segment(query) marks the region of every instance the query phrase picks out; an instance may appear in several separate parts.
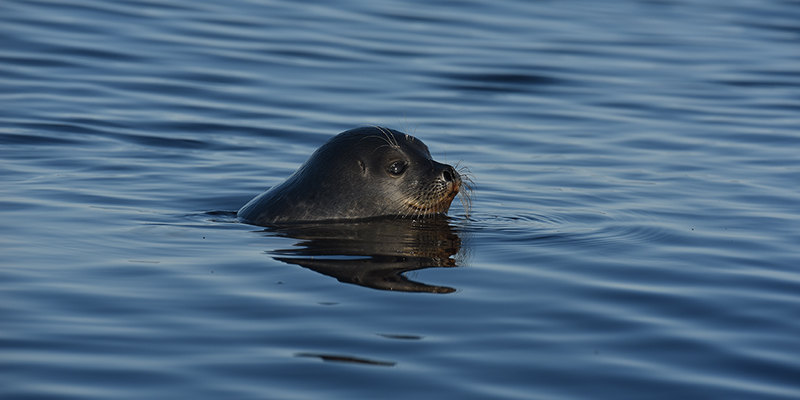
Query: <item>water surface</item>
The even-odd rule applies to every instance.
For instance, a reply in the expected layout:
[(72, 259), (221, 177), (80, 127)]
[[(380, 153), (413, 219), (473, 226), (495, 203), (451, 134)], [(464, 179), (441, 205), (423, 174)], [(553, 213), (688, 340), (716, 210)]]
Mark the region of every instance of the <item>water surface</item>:
[[(800, 29), (800, 4), (791, 1), (445, 2), (354, 1), (338, 2), (243, 1), (208, 3), (183, 1), (10, 1), (0, 7), (0, 398), (140, 399), (145, 398), (301, 398), (626, 399), (655, 398), (794, 399), (800, 397), (800, 189)], [(456, 202), (446, 220), (343, 227), (337, 232), (269, 230), (236, 222), (234, 212), (254, 196), (288, 176), (330, 136), (362, 124), (382, 125), (414, 134), (428, 145), (436, 160), (469, 166), (476, 184), (470, 215)]]

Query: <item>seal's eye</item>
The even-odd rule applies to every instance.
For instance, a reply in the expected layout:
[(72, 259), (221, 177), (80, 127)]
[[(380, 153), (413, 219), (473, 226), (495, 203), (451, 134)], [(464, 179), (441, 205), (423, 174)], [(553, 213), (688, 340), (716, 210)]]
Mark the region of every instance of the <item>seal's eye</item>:
[(406, 163), (403, 161), (395, 161), (388, 167), (387, 172), (392, 175), (397, 176), (401, 175), (405, 170), (406, 168)]

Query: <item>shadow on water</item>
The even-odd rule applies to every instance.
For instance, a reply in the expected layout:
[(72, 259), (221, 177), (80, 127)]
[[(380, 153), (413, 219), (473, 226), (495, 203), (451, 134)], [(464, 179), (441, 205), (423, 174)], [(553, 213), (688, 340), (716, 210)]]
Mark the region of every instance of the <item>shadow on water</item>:
[(327, 223), (275, 226), (265, 230), (270, 234), (299, 240), (293, 248), (276, 250), (268, 252), (277, 260), (290, 264), (294, 264), (334, 278), (342, 282), (380, 290), (438, 293), (453, 293), (456, 289), (450, 287), (430, 285), (408, 279), (405, 273), (430, 268), (449, 268), (457, 266), (457, 261), (462, 242), (457, 229), (445, 216), (421, 220), (403, 219), (383, 219), (342, 223)]

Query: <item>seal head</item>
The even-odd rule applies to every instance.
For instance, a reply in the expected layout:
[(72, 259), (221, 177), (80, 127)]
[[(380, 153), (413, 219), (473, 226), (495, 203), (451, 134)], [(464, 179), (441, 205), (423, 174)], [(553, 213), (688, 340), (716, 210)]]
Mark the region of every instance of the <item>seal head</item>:
[(294, 173), (284, 181), (251, 200), (237, 212), (240, 221), (263, 226), (290, 223), (361, 219), (384, 216), (419, 217), (446, 213), (462, 185), (462, 178), (452, 166), (434, 161), (425, 143), (410, 135), (384, 127), (361, 127), (340, 133), (322, 146)]

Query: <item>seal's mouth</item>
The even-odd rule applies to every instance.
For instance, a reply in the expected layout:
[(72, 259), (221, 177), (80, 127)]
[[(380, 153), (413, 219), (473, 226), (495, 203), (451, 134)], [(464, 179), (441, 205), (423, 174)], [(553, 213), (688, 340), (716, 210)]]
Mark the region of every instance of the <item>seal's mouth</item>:
[(457, 172), (448, 180), (440, 179), (431, 184), (429, 190), (423, 192), (409, 199), (406, 204), (408, 210), (405, 216), (427, 216), (447, 213), (454, 198), (459, 194), (463, 182), (461, 177)]

